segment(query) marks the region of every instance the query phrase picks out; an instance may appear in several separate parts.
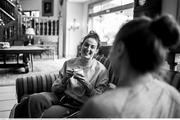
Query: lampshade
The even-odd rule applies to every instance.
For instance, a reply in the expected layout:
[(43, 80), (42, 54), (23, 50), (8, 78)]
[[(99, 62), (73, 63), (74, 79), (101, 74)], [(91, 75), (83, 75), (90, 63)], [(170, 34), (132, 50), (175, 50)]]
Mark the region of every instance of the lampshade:
[(30, 35), (35, 35), (35, 30), (32, 28), (27, 28), (25, 34)]
[(5, 25), (2, 19), (0, 17), (0, 27), (1, 25), (4, 26)]

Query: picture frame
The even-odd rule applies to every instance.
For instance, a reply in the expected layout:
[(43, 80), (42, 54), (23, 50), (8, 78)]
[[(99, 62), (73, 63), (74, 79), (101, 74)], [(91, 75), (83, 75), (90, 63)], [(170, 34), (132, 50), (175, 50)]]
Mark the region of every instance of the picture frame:
[(49, 16), (47, 17), (52, 16), (53, 16), (54, 12), (54, 0), (42, 0), (42, 16)]

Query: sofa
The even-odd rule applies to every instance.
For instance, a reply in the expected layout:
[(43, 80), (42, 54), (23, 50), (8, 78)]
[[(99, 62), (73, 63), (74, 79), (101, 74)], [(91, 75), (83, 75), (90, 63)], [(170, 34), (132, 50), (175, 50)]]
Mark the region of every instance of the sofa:
[[(40, 75), (32, 76), (21, 78), (17, 78), (16, 81), (16, 90), (17, 100), (17, 104), (15, 104), (10, 113), (9, 117), (12, 118), (14, 117), (14, 111), (16, 107), (16, 106), (21, 100), (23, 98), (28, 95), (35, 93), (44, 92), (50, 92), (51, 90), (51, 86), (53, 82), (58, 76), (58, 74), (42, 74)], [(160, 77), (161, 79), (163, 76), (163, 80), (173, 86), (177, 89), (180, 90), (180, 72), (173, 71), (169, 70), (161, 69), (163, 70), (154, 76), (158, 78)], [(115, 77), (112, 70), (109, 59), (103, 55), (99, 55), (95, 57), (98, 60), (103, 64), (104, 64), (107, 69), (109, 73), (109, 83), (117, 84), (118, 78)]]

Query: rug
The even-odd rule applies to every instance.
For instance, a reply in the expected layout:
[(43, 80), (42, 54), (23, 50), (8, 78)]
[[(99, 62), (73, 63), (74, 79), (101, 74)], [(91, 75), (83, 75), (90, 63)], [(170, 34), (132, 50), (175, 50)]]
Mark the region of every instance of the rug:
[(15, 84), (15, 80), (18, 78), (37, 75), (39, 74), (52, 73), (58, 73), (61, 68), (62, 68), (63, 64), (67, 59), (68, 58), (61, 58), (63, 59), (49, 60), (42, 60), (34, 61), (34, 63), (33, 72), (31, 68), (30, 67), (30, 71), (27, 73), (26, 74), (24, 68), (12, 69), (14, 68), (0, 68), (0, 86), (16, 85)]

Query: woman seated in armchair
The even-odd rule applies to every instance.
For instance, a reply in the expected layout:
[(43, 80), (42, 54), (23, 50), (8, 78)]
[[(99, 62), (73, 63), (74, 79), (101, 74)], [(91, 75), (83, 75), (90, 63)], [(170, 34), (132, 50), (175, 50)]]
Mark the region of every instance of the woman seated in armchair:
[(104, 65), (92, 57), (98, 52), (98, 48), (100, 47), (100, 40), (98, 34), (92, 31), (85, 37), (82, 43), (81, 52), (81, 56), (76, 58), (73, 58), (65, 62), (62, 68), (59, 73), (59, 79), (55, 80), (52, 86), (52, 92), (45, 92), (32, 94), (22, 101), (20, 103), (17, 107), (15, 111), (15, 117), (19, 118), (23, 117), (26, 118), (30, 117), (34, 118), (45, 117), (64, 117), (68, 116), (77, 111), (78, 111), (83, 104), (88, 98), (95, 95), (102, 94), (106, 88), (108, 83), (108, 74), (107, 70)]

